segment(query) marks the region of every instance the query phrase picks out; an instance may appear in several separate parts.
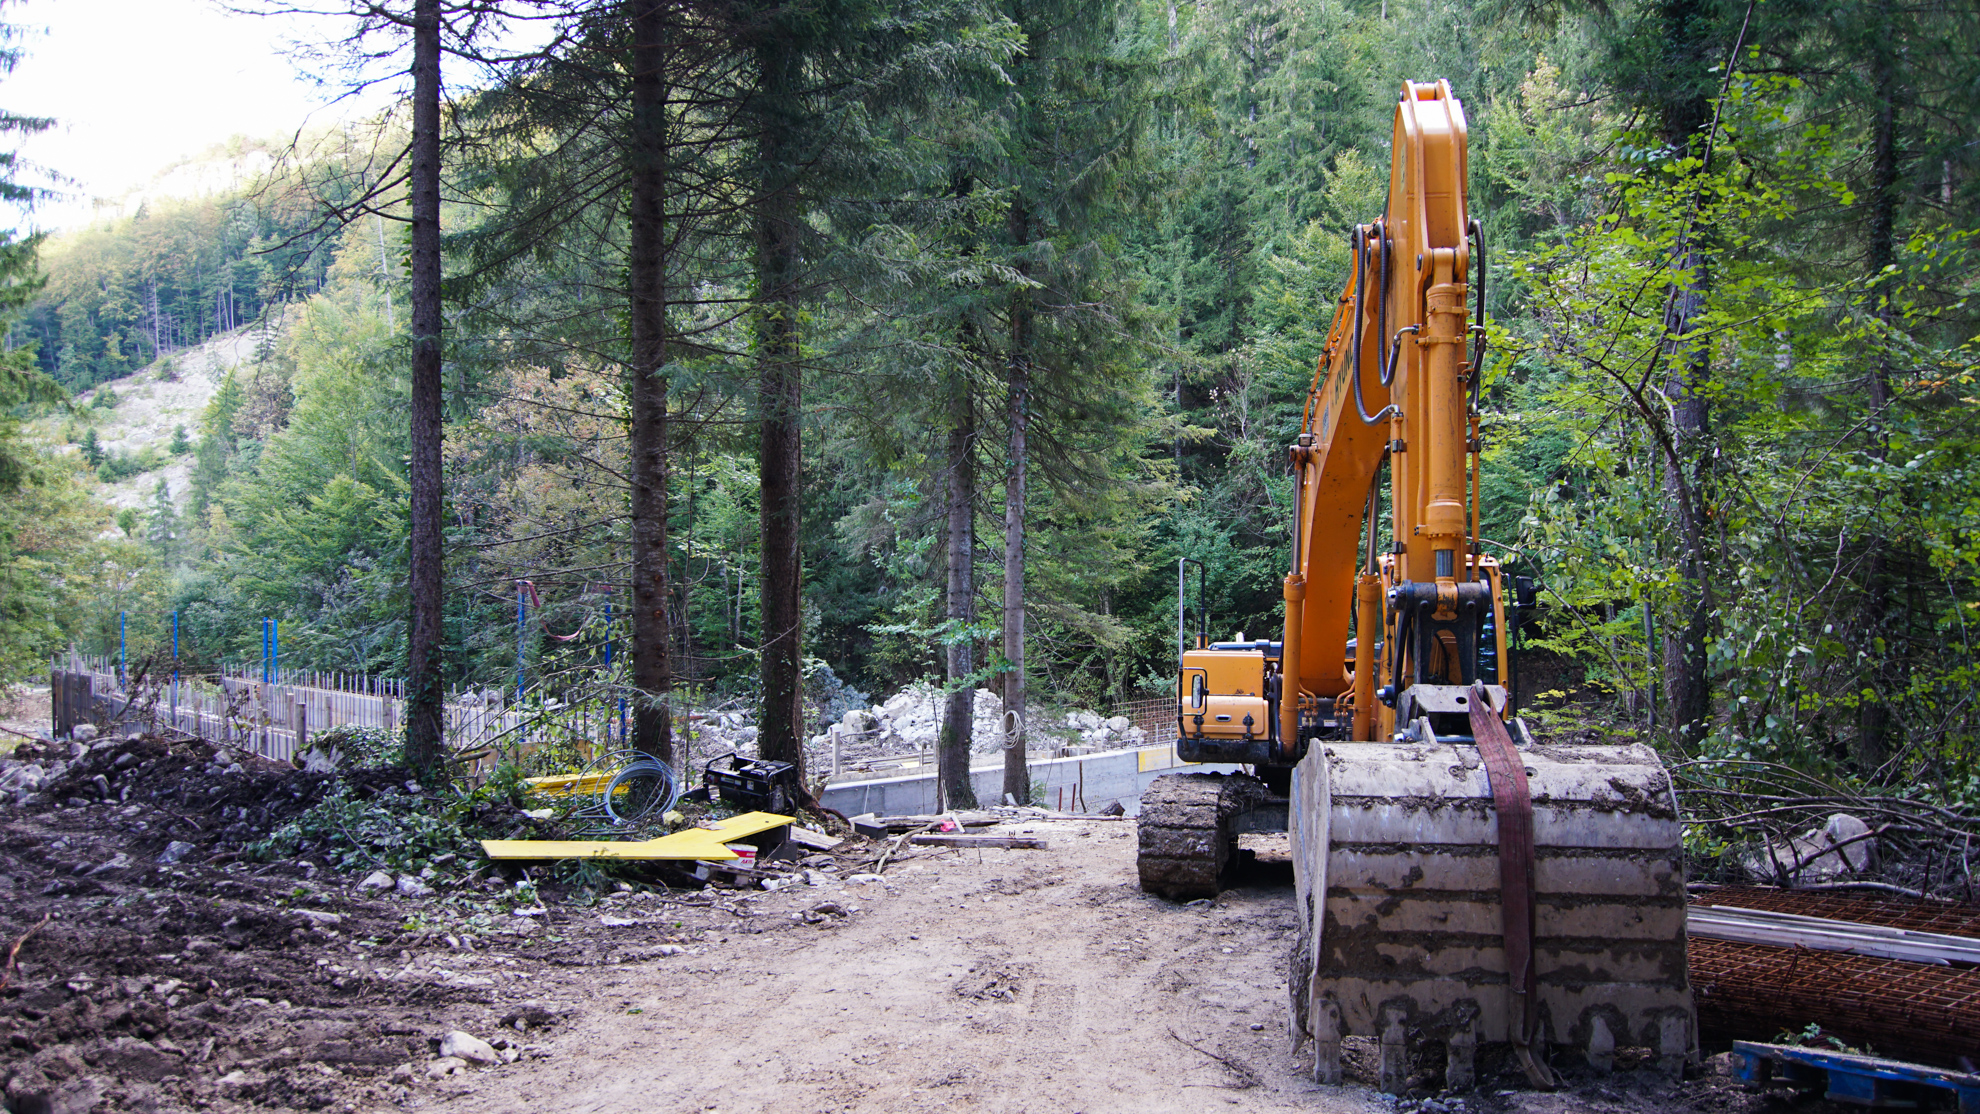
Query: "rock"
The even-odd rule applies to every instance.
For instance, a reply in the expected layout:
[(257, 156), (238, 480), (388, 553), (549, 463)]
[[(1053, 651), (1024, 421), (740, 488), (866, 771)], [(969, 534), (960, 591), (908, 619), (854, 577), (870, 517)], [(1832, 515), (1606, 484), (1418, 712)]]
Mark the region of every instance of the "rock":
[(335, 748), (324, 750), (313, 747), (300, 756), (302, 769), (308, 773), (325, 774), (334, 772), (338, 764), (339, 755)]
[(99, 875), (123, 869), (131, 864), (129, 856), (122, 852), (118, 852), (109, 860), (91, 869), (88, 874), (92, 876)]
[(98, 1109), (104, 1087), (103, 1083), (91, 1078), (70, 1080), (56, 1089), (8, 1091), (9, 1109), (16, 1111), (36, 1111), (48, 1114), (89, 1114)]
[(244, 768), (242, 764), (237, 761), (225, 767), (222, 772), (224, 775), (237, 776), (244, 773)]
[(362, 891), (371, 891), (390, 890), (394, 888), (394, 881), (391, 875), (382, 871), (374, 871), (359, 883), (357, 888)]
[(468, 1062), (457, 1057), (448, 1056), (436, 1059), (427, 1064), (426, 1073), (430, 1078), (442, 1078), (466, 1068)]
[(1811, 884), (1832, 881), (1849, 874), (1861, 874), (1875, 869), (1878, 860), (1876, 841), (1868, 835), (1873, 829), (1862, 820), (1845, 812), (1830, 815), (1824, 826), (1789, 841), (1786, 847), (1777, 847), (1771, 857), (1763, 849), (1750, 853), (1743, 862), (1747, 870), (1762, 880), (1775, 881), (1781, 871), (1787, 871), (1789, 884)]
[(107, 798), (110, 794), (110, 786), (106, 775), (100, 773), (93, 776), (90, 780), (90, 784), (94, 786), (99, 796)]
[(99, 733), (97, 728), (91, 724), (81, 724), (72, 729), (72, 738), (77, 741), (86, 743), (96, 739)]
[(421, 897), (428, 896), (434, 893), (434, 888), (415, 876), (409, 874), (400, 876), (397, 880), (396, 887), (398, 893), (407, 897)]
[(1105, 720), (1105, 726), (1111, 731), (1117, 733), (1124, 733), (1130, 730), (1133, 725), (1131, 720), (1125, 716), (1116, 716)]
[(196, 845), (183, 841), (175, 841), (169, 843), (157, 858), (157, 862), (164, 864), (178, 863), (187, 855), (197, 850)]
[(401, 1063), (392, 1069), (388, 1077), (392, 1082), (399, 1083), (411, 1082), (414, 1072), (413, 1066), (409, 1063)]
[(317, 927), (335, 927), (341, 925), (344, 918), (338, 914), (323, 911), (302, 909), (291, 910), (297, 915)]
[(442, 1058), (454, 1057), (464, 1060), (487, 1064), (498, 1063), (500, 1058), (492, 1045), (463, 1031), (455, 1030), (447, 1033), (441, 1038), (439, 1050)]
[(656, 948), (656, 952), (660, 955), (665, 956), (672, 956), (686, 953), (686, 949), (683, 945), (669, 943), (660, 945)]

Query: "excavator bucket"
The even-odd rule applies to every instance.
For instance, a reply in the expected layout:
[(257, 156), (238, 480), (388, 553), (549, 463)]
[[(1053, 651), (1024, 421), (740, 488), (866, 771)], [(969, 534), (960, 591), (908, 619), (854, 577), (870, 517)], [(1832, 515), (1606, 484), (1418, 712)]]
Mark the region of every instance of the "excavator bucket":
[[(1434, 1071), (1440, 1045), (1447, 1087), (1469, 1087), (1480, 1045), (1510, 1044), (1533, 1084), (1548, 1086), (1547, 1047), (1566, 1045), (1606, 1071), (1618, 1046), (1648, 1047), (1666, 1072), (1680, 1072), (1695, 1045), (1684, 928), (1686, 908), (1678, 818), (1670, 780), (1655, 752), (1644, 745), (1535, 745), (1516, 721), (1505, 753), (1522, 766), (1531, 808), (1524, 841), (1486, 754), (1468, 741), (1316, 744), (1295, 771), (1290, 813), (1301, 930), (1290, 971), (1293, 1039), (1316, 1042), (1315, 1079), (1338, 1082), (1341, 1038), (1364, 1035), (1379, 1040), (1382, 1089), (1400, 1094), (1413, 1072)], [(1510, 881), (1530, 879), (1523, 895)]]

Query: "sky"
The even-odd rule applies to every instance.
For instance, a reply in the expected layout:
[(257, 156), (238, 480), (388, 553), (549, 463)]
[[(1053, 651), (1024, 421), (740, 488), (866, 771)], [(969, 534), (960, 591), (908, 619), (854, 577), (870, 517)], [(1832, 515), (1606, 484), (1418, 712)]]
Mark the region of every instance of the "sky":
[[(0, 77), (0, 106), (12, 113), (55, 117), (56, 127), (20, 143), (20, 156), (73, 179), (63, 200), (39, 207), (24, 223), (51, 230), (86, 222), (93, 213), (92, 198), (115, 198), (146, 183), (163, 167), (239, 135), (257, 138), (287, 137), (306, 122), (328, 123), (375, 113), (389, 97), (382, 89), (360, 101), (329, 105), (340, 90), (320, 86), (283, 50), (290, 41), (331, 41), (348, 28), (347, 21), (318, 17), (258, 17), (227, 13), (213, 0), (16, 0), (0, 16), (26, 31), (20, 44), (26, 55), (11, 75)], [(0, 228), (19, 218), (0, 215)]]

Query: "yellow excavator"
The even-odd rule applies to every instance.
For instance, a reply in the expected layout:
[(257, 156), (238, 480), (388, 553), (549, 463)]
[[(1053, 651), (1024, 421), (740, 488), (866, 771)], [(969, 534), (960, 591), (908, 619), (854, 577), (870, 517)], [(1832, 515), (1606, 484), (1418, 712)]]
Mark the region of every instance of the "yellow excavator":
[[(1351, 233), (1353, 262), (1288, 460), (1294, 476), (1292, 568), (1284, 580), (1284, 632), (1280, 639), (1210, 642), (1206, 620), (1190, 639), (1185, 619), (1186, 561), (1178, 571), (1178, 757), (1185, 762), (1237, 764), (1250, 772), (1163, 776), (1143, 796), (1138, 831), (1142, 888), (1176, 900), (1214, 896), (1230, 876), (1245, 832), (1289, 832), (1301, 932), (1289, 971), (1290, 1031), (1296, 1045), (1313, 1042), (1315, 1080), (1338, 1082), (1343, 1037), (1376, 1038), (1382, 1089), (1397, 1093), (1441, 1051), (1445, 1086), (1470, 1086), (1480, 1046), (1507, 1046), (1533, 1085), (1552, 1086), (1549, 1049), (1573, 1049), (1604, 1070), (1620, 1046), (1647, 1049), (1668, 1073), (1695, 1056), (1695, 1018), (1688, 984), (1681, 834), (1670, 776), (1649, 746), (1548, 743), (1534, 738), (1518, 715), (1507, 640), (1533, 604), (1531, 583), (1507, 579), (1479, 539), (1479, 380), (1483, 350), (1483, 235), (1468, 211), (1466, 119), (1447, 82), (1404, 84), (1395, 114), (1387, 211)], [(1379, 520), (1387, 481), (1388, 529)]]

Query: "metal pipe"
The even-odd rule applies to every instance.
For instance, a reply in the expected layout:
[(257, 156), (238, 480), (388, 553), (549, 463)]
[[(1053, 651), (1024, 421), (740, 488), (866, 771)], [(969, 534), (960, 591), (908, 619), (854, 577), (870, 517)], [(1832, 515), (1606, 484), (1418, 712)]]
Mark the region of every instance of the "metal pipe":
[(1178, 558), (1177, 632), (1178, 642), (1178, 670), (1182, 667), (1184, 656), (1187, 652), (1185, 611), (1186, 589), (1186, 566), (1189, 558)]

